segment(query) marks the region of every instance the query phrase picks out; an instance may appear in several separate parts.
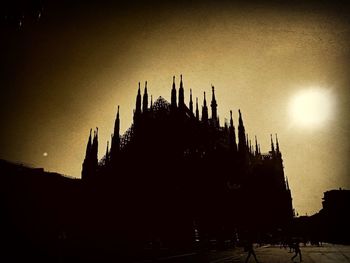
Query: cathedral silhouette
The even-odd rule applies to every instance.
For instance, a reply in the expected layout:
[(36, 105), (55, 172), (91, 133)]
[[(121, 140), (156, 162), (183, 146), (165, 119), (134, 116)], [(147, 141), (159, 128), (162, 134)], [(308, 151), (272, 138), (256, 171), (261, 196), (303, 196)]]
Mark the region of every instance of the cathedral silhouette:
[[(133, 246), (143, 246), (147, 243), (169, 247), (190, 246), (197, 243), (204, 244), (214, 239), (224, 247), (224, 241), (249, 233), (258, 238), (287, 231), (293, 219), (293, 211), (291, 193), (284, 171), (282, 155), (277, 136), (274, 141), (271, 134), (271, 149), (266, 153), (262, 153), (256, 137), (253, 145), (245, 130), (242, 114), (238, 109), (238, 118), (237, 137), (231, 110), (229, 123), (220, 126), (214, 87), (212, 86), (210, 119), (205, 91), (200, 117), (197, 97), (194, 105), (191, 89), (188, 107), (185, 103), (184, 86), (182, 76), (177, 94), (174, 76), (172, 86), (170, 103), (160, 96), (154, 103), (148, 94), (146, 81), (142, 100), (140, 82), (138, 88), (132, 126), (121, 136), (120, 132), (119, 105), (110, 147), (107, 142), (107, 151), (102, 159), (98, 160), (98, 129), (90, 132), (82, 168), (82, 182), (88, 193), (87, 197), (99, 212), (92, 215), (100, 225), (113, 226), (114, 232), (132, 241)], [(88, 212), (85, 217), (91, 221)]]

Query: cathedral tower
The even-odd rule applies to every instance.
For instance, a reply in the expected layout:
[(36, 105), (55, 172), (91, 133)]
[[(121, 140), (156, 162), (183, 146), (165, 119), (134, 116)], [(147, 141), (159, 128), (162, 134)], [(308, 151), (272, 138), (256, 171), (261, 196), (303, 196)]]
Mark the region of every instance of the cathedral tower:
[(196, 109), (195, 116), (198, 121), (199, 121), (199, 112), (198, 101), (198, 97), (196, 97)]
[(91, 137), (92, 129), (90, 129), (90, 132), (86, 149), (86, 153), (82, 166), (82, 179), (85, 180), (89, 177), (91, 170), (90, 168), (91, 164), (91, 153), (92, 139)]
[(97, 127), (95, 132), (94, 130), (94, 135), (92, 140), (91, 136), (91, 132), (92, 130), (90, 128), (90, 133), (87, 145), (86, 154), (83, 164), (82, 171), (82, 179), (84, 180), (88, 180), (92, 178), (92, 177), (96, 175), (96, 173), (98, 165), (98, 129)]
[(112, 136), (111, 148), (110, 153), (111, 151), (111, 159), (114, 163), (117, 158), (118, 153), (120, 150), (120, 123), (119, 110), (119, 106), (118, 104), (117, 114), (114, 127), (114, 132)]
[(147, 82), (146, 80), (145, 85), (143, 98), (142, 111), (144, 113), (146, 113), (148, 109), (148, 101), (147, 86)]
[(179, 109), (184, 109), (185, 105), (184, 100), (184, 91), (183, 84), (182, 75), (180, 75), (180, 83), (179, 94), (179, 98), (178, 105)]
[(208, 121), (208, 111), (206, 99), (206, 94), (204, 91), (204, 97), (202, 111), (202, 122), (205, 123)]
[(229, 142), (230, 146), (229, 144), (230, 150), (234, 153), (238, 152), (237, 151), (237, 145), (236, 141), (235, 128), (233, 124), (232, 111), (230, 111), (230, 118), (229, 135)]
[(193, 112), (193, 108), (192, 93), (192, 89), (190, 89), (190, 94), (189, 109), (192, 114)]
[(275, 152), (274, 145), (273, 141), (272, 134), (270, 134), (271, 140), (271, 152), (273, 156), (275, 156)]
[(241, 116), (241, 112), (239, 109), (239, 117), (238, 134), (238, 140), (239, 138), (238, 147), (238, 152), (239, 152), (241, 156), (245, 156), (246, 152), (246, 147), (247, 147), (246, 143), (245, 128), (243, 123), (242, 114)]
[(141, 95), (140, 86), (140, 82), (137, 84), (139, 85), (138, 89), (138, 93), (136, 97), (136, 108), (134, 112), (134, 124), (137, 125), (140, 119), (141, 115)]
[(171, 93), (171, 108), (173, 109), (177, 108), (176, 94), (175, 81), (175, 76), (173, 76), (173, 83)]
[(212, 99), (211, 104), (212, 118), (212, 122), (213, 126), (218, 126), (217, 109), (217, 102), (216, 102), (214, 86), (212, 86)]

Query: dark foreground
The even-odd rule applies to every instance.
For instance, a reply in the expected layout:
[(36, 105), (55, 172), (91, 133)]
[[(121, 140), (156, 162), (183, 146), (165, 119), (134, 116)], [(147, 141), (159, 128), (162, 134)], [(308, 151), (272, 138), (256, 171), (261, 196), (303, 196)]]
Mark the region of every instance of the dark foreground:
[[(284, 228), (268, 227), (255, 218), (243, 213), (242, 216), (254, 220), (255, 224), (249, 224), (245, 221), (239, 224), (218, 210), (213, 211), (209, 210), (200, 216), (209, 224), (199, 225), (200, 220), (192, 220), (196, 207), (186, 210), (173, 199), (173, 203), (166, 205), (168, 213), (163, 209), (152, 210), (134, 203), (139, 200), (132, 197), (133, 202), (120, 195), (120, 188), (115, 189), (115, 185), (103, 184), (92, 185), (54, 173), (46, 172), (42, 169), (33, 168), (0, 160), (0, 262), (133, 262), (245, 262), (246, 253), (239, 246), (249, 242), (277, 243), (281, 240), (288, 242), (289, 238), (300, 240), (321, 240), (333, 243), (350, 244), (350, 236), (348, 208), (348, 199), (326, 207), (323, 211), (311, 217), (295, 218)], [(324, 247), (301, 247), (305, 262), (348, 262), (348, 247), (328, 245)], [(287, 250), (271, 247), (260, 247), (255, 249), (260, 262), (288, 262), (292, 256)], [(214, 207), (223, 205), (215, 203), (211, 202)], [(248, 210), (260, 215), (253, 208)], [(347, 191), (338, 191), (343, 195)], [(226, 209), (231, 213), (233, 209)], [(235, 245), (239, 247), (231, 249)]]
[[(247, 253), (243, 251), (243, 248), (235, 248), (235, 249), (224, 251), (212, 251), (203, 254), (195, 253), (191, 253), (168, 257), (161, 258), (156, 261), (149, 260), (137, 261), (138, 262), (186, 262), (205, 263), (240, 262), (245, 262), (247, 255)], [(302, 262), (309, 263), (341, 263), (350, 262), (350, 246), (329, 244), (327, 243), (319, 247), (307, 245), (308, 246), (301, 246)], [(255, 251), (258, 261), (262, 263), (272, 263), (295, 262), (300, 262), (299, 256), (292, 261), (291, 258), (294, 254), (293, 252), (289, 252), (289, 249), (280, 248), (279, 246), (273, 246), (268, 245), (260, 247), (256, 247)], [(252, 256), (248, 262), (256, 262)]]

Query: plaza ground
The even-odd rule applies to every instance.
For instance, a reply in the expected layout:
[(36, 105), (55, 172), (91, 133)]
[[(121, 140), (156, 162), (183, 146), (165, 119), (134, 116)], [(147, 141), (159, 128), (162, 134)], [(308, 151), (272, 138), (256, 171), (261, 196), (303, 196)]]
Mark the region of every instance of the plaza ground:
[[(244, 252), (243, 248), (236, 248), (231, 250), (221, 251), (215, 251), (213, 250), (204, 254), (191, 253), (169, 257), (161, 258), (156, 261), (147, 260), (139, 262), (178, 262), (211, 263), (244, 263), (247, 256), (247, 252)], [(342, 245), (335, 245), (326, 243), (319, 247), (309, 245), (305, 246), (301, 245), (302, 262), (307, 263), (350, 263), (350, 246)], [(259, 263), (283, 263), (300, 262), (298, 255), (292, 262), (291, 257), (295, 254), (290, 252), (289, 253), (289, 248), (281, 248), (278, 246), (265, 245), (265, 246), (254, 248)], [(251, 256), (248, 262), (255, 262), (254, 258)]]

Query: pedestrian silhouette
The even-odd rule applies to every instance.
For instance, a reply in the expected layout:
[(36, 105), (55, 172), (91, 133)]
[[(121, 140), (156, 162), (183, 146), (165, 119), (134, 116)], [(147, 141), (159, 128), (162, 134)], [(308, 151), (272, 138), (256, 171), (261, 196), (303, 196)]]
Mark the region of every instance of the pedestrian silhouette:
[(293, 262), (294, 258), (295, 258), (299, 255), (300, 262), (302, 262), (302, 256), (299, 244), (299, 241), (296, 241), (294, 244), (294, 250), (295, 254), (291, 259)]
[(251, 255), (253, 255), (253, 256), (255, 260), (255, 262), (259, 263), (258, 262), (258, 261), (256, 257), (256, 255), (253, 248), (253, 244), (251, 240), (247, 240), (244, 248), (245, 251), (248, 252), (247, 259), (246, 257), (245, 263), (247, 263), (248, 262)]

